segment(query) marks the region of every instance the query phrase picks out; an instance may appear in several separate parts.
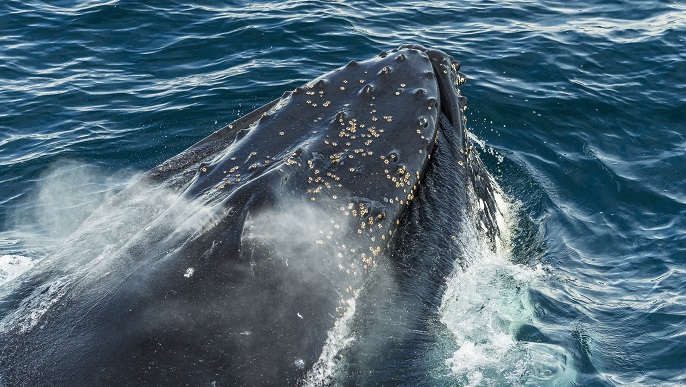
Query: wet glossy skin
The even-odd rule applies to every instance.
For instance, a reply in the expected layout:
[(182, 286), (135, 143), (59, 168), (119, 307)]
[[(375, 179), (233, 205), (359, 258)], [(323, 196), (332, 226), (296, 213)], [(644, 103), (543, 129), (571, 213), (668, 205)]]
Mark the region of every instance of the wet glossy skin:
[(175, 164), (180, 159), (184, 161), (207, 144), (233, 142), (227, 147), (205, 159), (195, 169), (195, 175), (187, 186), (187, 195), (206, 196), (208, 201), (245, 202), (245, 195), (270, 196), (269, 202), (295, 197), (354, 218), (353, 232), (365, 227), (364, 233), (375, 239), (370, 245), (374, 249), (383, 247), (403, 211), (416, 193), (417, 185), (428, 162), (439, 128), (438, 119), (442, 113), (462, 140), (463, 153), (466, 157), (463, 123), (459, 105), (465, 100), (457, 95), (456, 86), (465, 79), (458, 71), (459, 64), (441, 52), (408, 46), (360, 63), (354, 61), (343, 67), (312, 81), (253, 113), (254, 118), (236, 122), (154, 170), (152, 174), (165, 175), (178, 168)]
[[(279, 180), (279, 185), (272, 182), (263, 185), (276, 196), (293, 195), (309, 200), (330, 199), (346, 206), (352, 197), (363, 198), (396, 215), (412, 196), (412, 192), (428, 161), (437, 132), (440, 109), (444, 108), (457, 130), (461, 130), (460, 113), (455, 105), (458, 99), (452, 86), (463, 77), (456, 72), (458, 64), (442, 53), (408, 48), (388, 53), (364, 62), (351, 62), (342, 68), (316, 79), (288, 94), (257, 115), (257, 120), (235, 123), (215, 134), (217, 138), (235, 140), (232, 144), (198, 166), (196, 175), (187, 188), (189, 195), (206, 195), (215, 198), (224, 198), (240, 191), (245, 184), (254, 180)], [(174, 167), (173, 160), (151, 172), (155, 174)], [(388, 222), (398, 219), (394, 215)]]

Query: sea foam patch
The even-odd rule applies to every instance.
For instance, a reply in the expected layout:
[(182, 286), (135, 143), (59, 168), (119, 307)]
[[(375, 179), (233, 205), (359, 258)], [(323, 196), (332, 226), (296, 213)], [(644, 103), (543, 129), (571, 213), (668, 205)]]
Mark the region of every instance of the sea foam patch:
[(18, 255), (0, 255), (0, 286), (13, 280), (34, 266), (34, 261), (29, 257)]
[[(572, 371), (565, 364), (569, 355), (564, 349), (552, 344), (535, 343), (517, 340), (517, 332), (526, 325), (537, 325), (534, 306), (530, 299), (530, 289), (546, 287), (546, 271), (541, 264), (531, 266), (514, 263), (511, 256), (512, 251), (509, 238), (517, 224), (518, 205), (499, 191), (496, 198), (501, 216), (498, 223), (503, 237), (495, 250), (490, 248), (475, 216), (475, 211), (471, 211), (472, 218), (460, 237), (468, 244), (465, 266), (457, 268), (447, 280), (447, 285), (440, 309), (441, 321), (450, 333), (444, 364), (449, 374), (446, 378), (456, 381), (461, 385), (474, 386), (500, 384), (505, 379), (508, 385), (529, 385), (554, 384), (574, 381)], [(478, 201), (473, 200), (473, 208), (478, 208)]]

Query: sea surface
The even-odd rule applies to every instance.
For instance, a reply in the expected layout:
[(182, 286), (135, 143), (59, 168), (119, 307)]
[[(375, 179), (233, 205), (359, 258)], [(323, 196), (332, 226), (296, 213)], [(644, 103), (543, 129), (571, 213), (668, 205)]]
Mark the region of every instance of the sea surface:
[(588, 0), (575, 2), (531, 1), (263, 1), (3, 0), (0, 4), (0, 284), (5, 287), (64, 242), (95, 209), (136, 174), (148, 170), (239, 117), (318, 76), (353, 60), (363, 60), (410, 42), (440, 49), (458, 59), (469, 81), (460, 90), (468, 99), (467, 124), (481, 157), (506, 194), (513, 212), (509, 251), (500, 255), (474, 254), (471, 264), (449, 276), (441, 310), (445, 345), (430, 359), (435, 365), (430, 384), (488, 386), (549, 385), (686, 385), (686, 4), (682, 1), (634, 1)]

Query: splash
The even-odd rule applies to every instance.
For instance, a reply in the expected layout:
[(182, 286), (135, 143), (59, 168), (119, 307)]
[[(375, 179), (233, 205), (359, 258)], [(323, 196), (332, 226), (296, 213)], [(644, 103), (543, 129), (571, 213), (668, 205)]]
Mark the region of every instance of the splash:
[[(7, 314), (0, 317), (0, 331), (17, 330), (24, 333), (37, 326), (45, 313), (58, 303), (75, 283), (96, 282), (116, 272), (132, 272), (145, 263), (127, 250), (133, 246), (143, 248), (163, 244), (174, 246), (171, 241), (186, 237), (212, 220), (211, 210), (201, 203), (187, 201), (177, 192), (158, 185), (151, 185), (138, 175), (126, 178), (121, 175), (102, 177), (102, 171), (95, 167), (74, 162), (61, 162), (49, 169), (38, 182), (33, 196), (11, 217), (13, 229), (4, 233), (18, 236), (12, 247), (13, 254), (0, 256), (0, 301), (12, 306), (6, 310)], [(106, 291), (95, 285), (93, 298)]]
[(0, 287), (16, 278), (33, 267), (34, 263), (31, 258), (20, 255), (0, 255)]
[(355, 338), (351, 328), (351, 321), (355, 313), (356, 298), (353, 297), (345, 301), (346, 307), (344, 314), (336, 321), (334, 327), (327, 332), (327, 338), (322, 350), (321, 355), (302, 381), (301, 385), (311, 387), (334, 384), (335, 378), (341, 366), (338, 355), (346, 348), (354, 342)]
[(130, 177), (125, 177), (123, 173), (113, 173), (92, 165), (85, 164), (70, 160), (62, 160), (52, 165), (41, 175), (25, 201), (15, 212), (9, 215), (6, 227), (21, 239), (22, 244), (42, 247), (46, 250), (54, 249), (70, 237), (89, 216), (107, 200), (123, 188)]
[[(569, 383), (574, 380), (565, 364), (568, 355), (565, 350), (554, 345), (521, 341), (517, 339), (518, 332), (525, 327), (535, 326), (536, 320), (534, 306), (530, 299), (530, 289), (545, 287), (546, 272), (541, 264), (530, 266), (513, 263), (511, 255), (510, 235), (517, 224), (518, 206), (501, 192), (497, 192), (496, 199), (501, 216), (498, 220), (502, 238), (494, 250), (488, 247), (484, 233), (477, 225), (476, 211), (472, 210), (470, 216), (472, 221), (467, 224), (461, 237), (466, 243), (466, 266), (457, 268), (447, 280), (446, 290), (440, 308), (441, 321), (450, 333), (444, 345), (447, 354), (444, 363), (447, 370), (447, 379), (465, 386), (498, 385), (551, 385)], [(472, 192), (472, 208), (479, 208), (478, 200)]]
[[(122, 188), (125, 181), (122, 174), (103, 173), (100, 168), (70, 160), (62, 160), (50, 166), (39, 178), (27, 198), (9, 215), (4, 225), (7, 229), (0, 234), (0, 299), (6, 303), (12, 300), (12, 294), (22, 283), (24, 274), (30, 275), (32, 271), (44, 258), (59, 249), (91, 214), (95, 210)], [(61, 284), (55, 283), (45, 288), (43, 293), (30, 310), (26, 311), (24, 318), (26, 327), (34, 326), (37, 319), (59, 299)], [(0, 314), (0, 329), (6, 326), (2, 314)]]

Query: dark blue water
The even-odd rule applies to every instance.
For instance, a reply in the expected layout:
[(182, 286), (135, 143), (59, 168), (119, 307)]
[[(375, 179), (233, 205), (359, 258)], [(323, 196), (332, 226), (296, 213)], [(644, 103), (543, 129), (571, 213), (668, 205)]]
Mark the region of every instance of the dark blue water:
[[(520, 227), (514, 231), (512, 254), (507, 263), (474, 265), (475, 275), (487, 280), (473, 283), (457, 275), (446, 295), (443, 322), (451, 329), (444, 352), (435, 356), (437, 377), (448, 384), (475, 385), (677, 385), (686, 383), (686, 39), (686, 5), (680, 1), (582, 1), (569, 6), (547, 1), (388, 2), (362, 1), (221, 2), (217, 1), (24, 1), (6, 0), (0, 3), (0, 277), (5, 281), (51, 251), (103, 200), (134, 174), (149, 169), (226, 124), (307, 81), (355, 59), (363, 60), (404, 43), (418, 43), (446, 51), (460, 61), (469, 82), (460, 89), (469, 100), (468, 123), (487, 165), (518, 209)], [(475, 300), (474, 305), (453, 304), (462, 290)]]

